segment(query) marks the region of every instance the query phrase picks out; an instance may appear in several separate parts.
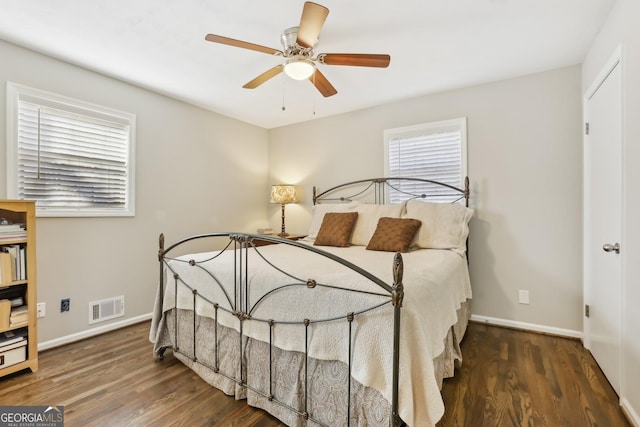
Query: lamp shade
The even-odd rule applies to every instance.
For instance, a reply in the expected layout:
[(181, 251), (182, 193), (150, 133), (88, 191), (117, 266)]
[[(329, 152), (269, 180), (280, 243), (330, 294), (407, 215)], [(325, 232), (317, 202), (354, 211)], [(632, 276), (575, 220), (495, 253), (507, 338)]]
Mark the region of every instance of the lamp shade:
[(296, 203), (297, 201), (296, 199), (295, 186), (291, 185), (272, 185), (271, 192), (271, 203), (285, 204)]

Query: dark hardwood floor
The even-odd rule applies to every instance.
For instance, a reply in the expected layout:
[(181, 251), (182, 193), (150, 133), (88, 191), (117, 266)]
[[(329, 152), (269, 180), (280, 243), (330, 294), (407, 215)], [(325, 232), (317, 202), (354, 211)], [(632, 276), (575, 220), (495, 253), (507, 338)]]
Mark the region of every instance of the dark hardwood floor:
[(591, 355), (578, 340), (479, 324), (471, 323), (462, 344), (463, 362), (454, 377), (446, 380), (442, 390), (446, 411), (437, 427), (462, 426), (573, 426), (577, 427), (594, 426), (609, 427), (630, 426), (618, 404), (618, 397)]
[[(148, 337), (149, 322), (145, 322), (110, 333), (40, 353), (40, 370), (35, 373), (22, 373), (0, 379), (0, 405), (65, 405), (65, 426), (283, 426), (280, 422), (267, 414), (223, 394), (205, 383), (167, 352), (164, 361), (154, 361)], [(453, 379), (446, 380), (442, 391), (445, 402), (446, 412), (438, 427), (459, 426), (630, 426), (618, 406), (617, 397), (590, 355), (578, 341), (472, 323), (463, 342), (464, 363)]]

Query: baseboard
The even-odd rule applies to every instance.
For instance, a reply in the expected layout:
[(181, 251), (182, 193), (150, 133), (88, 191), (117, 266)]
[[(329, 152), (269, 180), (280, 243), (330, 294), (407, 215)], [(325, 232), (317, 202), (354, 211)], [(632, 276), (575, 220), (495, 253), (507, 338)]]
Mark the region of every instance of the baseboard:
[(620, 401), (620, 405), (624, 413), (627, 417), (631, 424), (635, 427), (640, 427), (640, 415), (636, 412), (627, 399), (623, 397)]
[(98, 335), (148, 320), (152, 319), (152, 313), (142, 315), (107, 324), (96, 328), (92, 328), (87, 330), (62, 337), (47, 341), (38, 343), (38, 351), (41, 351), (57, 347), (84, 339)]
[(507, 327), (524, 330), (572, 338), (583, 339), (583, 332), (579, 331), (559, 328), (542, 325), (511, 320), (477, 315), (472, 314), (471, 319), (472, 321), (494, 325)]

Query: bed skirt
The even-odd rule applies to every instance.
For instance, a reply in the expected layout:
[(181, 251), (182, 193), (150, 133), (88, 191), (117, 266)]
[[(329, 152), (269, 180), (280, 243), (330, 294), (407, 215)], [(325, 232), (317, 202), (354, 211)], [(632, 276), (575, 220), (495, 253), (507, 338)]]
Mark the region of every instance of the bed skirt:
[[(270, 347), (268, 343), (244, 337), (242, 347), (245, 371), (241, 373), (237, 361), (241, 350), (237, 331), (218, 325), (216, 332), (214, 319), (197, 315), (194, 322), (192, 310), (178, 310), (178, 325), (177, 346), (174, 346), (175, 308), (164, 313), (156, 333), (154, 351), (164, 348), (174, 348), (175, 357), (195, 372), (208, 383), (236, 399), (246, 399), (248, 404), (265, 410), (289, 426), (296, 427), (317, 426), (315, 422), (303, 418), (298, 412), (307, 412), (327, 426), (347, 425), (347, 409), (351, 405), (350, 426), (378, 426), (385, 427), (389, 425), (390, 405), (376, 389), (364, 386), (348, 376), (348, 368), (346, 363), (309, 358), (306, 370), (309, 380), (309, 390), (304, 390), (305, 361), (304, 353), (271, 348), (272, 381), (269, 376)], [(444, 351), (433, 360), (436, 379), (440, 388), (444, 378), (453, 377), (455, 366), (463, 361), (459, 345), (466, 330), (471, 310), (471, 300), (466, 300), (457, 311), (457, 321), (449, 330), (444, 340)], [(217, 333), (219, 372), (235, 372), (235, 378), (242, 378), (257, 392), (240, 385), (235, 381), (220, 373), (215, 373), (215, 338)], [(289, 408), (266, 397), (270, 394)], [(351, 395), (345, 393), (350, 383)], [(193, 326), (196, 330), (194, 346)]]

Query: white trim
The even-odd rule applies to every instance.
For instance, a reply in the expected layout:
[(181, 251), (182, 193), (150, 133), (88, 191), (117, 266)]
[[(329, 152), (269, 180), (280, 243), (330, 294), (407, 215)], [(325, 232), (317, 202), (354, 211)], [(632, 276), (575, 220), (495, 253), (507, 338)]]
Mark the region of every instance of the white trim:
[(622, 62), (622, 47), (620, 44), (615, 50), (608, 60), (603, 66), (601, 70), (591, 84), (585, 94), (585, 99), (589, 99), (595, 94), (598, 89), (617, 65)]
[(584, 334), (578, 330), (563, 329), (549, 326), (504, 319), (485, 316), (471, 314), (471, 320), (473, 321), (490, 324), (490, 325), (501, 326), (530, 331), (555, 335), (564, 337), (575, 338), (582, 340)]
[(640, 427), (640, 415), (636, 412), (631, 404), (625, 397), (620, 399), (620, 405), (623, 412), (634, 427)]
[(6, 85), (6, 109), (7, 113), (6, 122), (6, 180), (7, 196), (10, 197), (12, 193), (17, 192), (18, 184), (17, 178), (18, 174), (17, 168), (18, 166), (18, 155), (17, 144), (11, 141), (16, 141), (18, 132), (17, 125), (17, 114), (18, 104), (16, 101), (18, 97), (18, 89), (19, 85), (8, 81)]
[[(592, 243), (588, 231), (591, 221), (591, 217), (587, 206), (591, 204), (590, 191), (587, 178), (588, 176), (588, 167), (591, 163), (590, 152), (586, 148), (588, 136), (586, 133), (586, 125), (589, 121), (587, 105), (590, 97), (585, 94), (582, 101), (583, 119), (583, 127), (584, 125), (582, 146), (583, 148), (583, 173), (582, 180), (583, 184), (582, 229), (583, 245), (582, 249), (583, 297), (581, 311), (582, 311), (583, 335), (583, 344), (587, 349), (591, 349), (590, 328), (588, 319), (585, 314), (586, 306), (591, 301), (591, 295), (589, 283), (590, 279), (586, 262), (589, 258), (588, 249)], [(588, 93), (593, 94), (589, 88)]]
[[(625, 163), (627, 142), (625, 130), (626, 126), (626, 107), (626, 93), (625, 89), (626, 85), (625, 61), (625, 51), (624, 46), (620, 45), (615, 53), (619, 55), (621, 79), (621, 120), (620, 124), (621, 130), (621, 162), (620, 166), (621, 170), (620, 174), (621, 178), (621, 219), (620, 242), (623, 248), (627, 248), (626, 229), (627, 217), (626, 178), (625, 180), (626, 172)], [(621, 285), (620, 326), (620, 395), (623, 399), (626, 394), (627, 388), (626, 384), (628, 380), (625, 375), (625, 337), (627, 336), (626, 325), (626, 321), (627, 299), (626, 294), (627, 284), (626, 273), (627, 251), (623, 251), (623, 255), (620, 260), (621, 268)], [(629, 403), (625, 398), (629, 408), (635, 416), (636, 427), (640, 427), (640, 419)]]
[(152, 319), (152, 313), (149, 313), (105, 325), (100, 327), (90, 329), (62, 337), (47, 341), (38, 343), (38, 351), (46, 350), (68, 344), (88, 338), (136, 324), (145, 321)]

